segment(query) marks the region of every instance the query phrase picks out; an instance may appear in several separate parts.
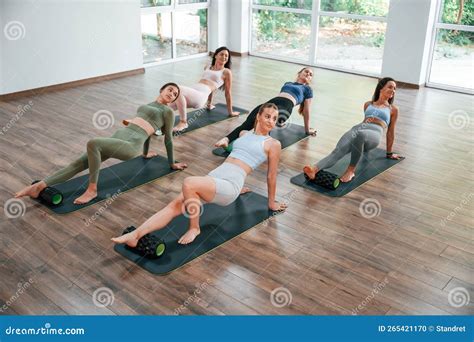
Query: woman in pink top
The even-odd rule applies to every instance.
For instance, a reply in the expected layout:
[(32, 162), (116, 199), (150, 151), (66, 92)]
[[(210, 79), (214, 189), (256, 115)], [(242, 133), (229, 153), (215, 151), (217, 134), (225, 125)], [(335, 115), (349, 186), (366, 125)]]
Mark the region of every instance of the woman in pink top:
[(232, 111), (232, 103), (231, 88), (232, 84), (231, 61), (230, 51), (225, 47), (220, 47), (213, 54), (211, 65), (205, 68), (203, 75), (198, 83), (188, 87), (180, 85), (181, 93), (177, 100), (172, 104), (171, 109), (178, 110), (180, 117), (180, 122), (173, 129), (174, 132), (185, 130), (188, 126), (186, 108), (202, 108), (205, 106), (209, 109), (214, 108), (212, 101), (215, 90), (220, 89), (225, 91), (226, 104), (229, 116), (236, 116), (241, 113)]

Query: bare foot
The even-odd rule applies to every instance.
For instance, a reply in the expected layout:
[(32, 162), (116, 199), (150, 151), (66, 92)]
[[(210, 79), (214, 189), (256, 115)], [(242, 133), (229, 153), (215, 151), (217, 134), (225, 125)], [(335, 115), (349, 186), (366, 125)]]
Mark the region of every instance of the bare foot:
[(251, 190), (251, 189), (247, 187), (243, 187), (240, 192), (240, 194), (244, 194), (252, 191)]
[(309, 179), (314, 180), (317, 172), (316, 168), (313, 167), (309, 165), (306, 165), (303, 169), (304, 172)]
[(226, 137), (223, 138), (217, 142), (216, 142), (214, 146), (217, 147), (227, 148), (229, 144), (229, 139)]
[(189, 228), (189, 229), (178, 241), (178, 243), (183, 244), (188, 244), (194, 241), (194, 240), (200, 233), (200, 229), (198, 228)]
[(36, 183), (26, 187), (20, 191), (15, 194), (15, 198), (24, 197), (24, 196), (28, 196), (32, 198), (36, 198), (38, 197), (40, 192), (47, 187), (46, 183), (43, 181)]
[(184, 121), (179, 121), (179, 123), (173, 128), (173, 132), (177, 132), (182, 131), (188, 128), (188, 125), (186, 121), (182, 122)]
[(234, 111), (230, 113), (229, 114), (230, 117), (235, 117), (240, 115), (240, 112), (236, 111)]
[(111, 239), (114, 243), (121, 244), (126, 244), (130, 247), (135, 248), (137, 245), (139, 240), (138, 235), (136, 230), (135, 230), (131, 232), (123, 235), (119, 237), (116, 237)]
[(346, 170), (346, 171), (340, 178), (341, 182), (345, 182), (343, 183), (349, 182), (354, 178), (355, 174), (353, 170)]
[(93, 199), (97, 197), (97, 192), (88, 189), (79, 197), (74, 200), (74, 204), (83, 204), (87, 203)]

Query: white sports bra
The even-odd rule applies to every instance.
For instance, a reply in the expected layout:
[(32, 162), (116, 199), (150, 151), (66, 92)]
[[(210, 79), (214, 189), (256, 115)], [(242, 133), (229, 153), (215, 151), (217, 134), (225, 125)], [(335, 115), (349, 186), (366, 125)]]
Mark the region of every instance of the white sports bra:
[(210, 68), (206, 68), (201, 78), (212, 82), (215, 84), (216, 88), (220, 88), (224, 83), (223, 77), (223, 71), (226, 69), (218, 70), (211, 70)]

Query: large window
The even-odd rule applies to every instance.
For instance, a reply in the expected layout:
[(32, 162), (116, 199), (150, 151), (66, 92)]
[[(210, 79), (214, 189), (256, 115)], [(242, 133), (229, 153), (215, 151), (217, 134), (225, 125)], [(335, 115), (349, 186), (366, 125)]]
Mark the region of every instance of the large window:
[(322, 0), (319, 13), (319, 30), (318, 28), (316, 63), (325, 66), (377, 75), (381, 73), (382, 62), (386, 24), (386, 17), (388, 10), (388, 0)]
[(322, 0), (318, 1), (306, 0), (252, 0), (252, 17), (251, 54), (273, 57), (284, 60), (294, 61), (336, 69), (366, 74), (380, 75), (381, 69), (387, 16), (389, 0)]
[(253, 28), (252, 51), (258, 53), (290, 58), (295, 58), (303, 60), (309, 60), (311, 25), (311, 15), (277, 10), (258, 9), (254, 9), (252, 15)]
[(432, 47), (432, 58), (429, 76), (428, 85), (457, 90), (472, 92), (474, 91), (474, 1), (470, 0), (440, 0), (435, 27), (435, 32)]
[(141, 22), (142, 36), (143, 58), (145, 64), (154, 63), (189, 56), (204, 54), (208, 52), (208, 39), (207, 35), (208, 19), (208, 0), (141, 0)]

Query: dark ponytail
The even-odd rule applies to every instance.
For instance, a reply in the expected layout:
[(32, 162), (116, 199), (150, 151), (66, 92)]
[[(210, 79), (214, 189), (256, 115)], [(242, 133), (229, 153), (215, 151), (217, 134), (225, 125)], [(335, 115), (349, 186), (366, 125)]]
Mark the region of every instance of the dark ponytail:
[(172, 82), (169, 82), (165, 84), (160, 88), (160, 93), (169, 86), (173, 86), (177, 88), (178, 92), (178, 94), (175, 99), (171, 103), (175, 102), (178, 98), (180, 95), (180, 89), (178, 85), (176, 83)]
[[(377, 85), (372, 98), (372, 102), (376, 102), (379, 98), (380, 97), (380, 93), (383, 88), (387, 83), (391, 81), (396, 82), (393, 78), (387, 77), (380, 79)], [(394, 100), (394, 96), (392, 96), (388, 101), (390, 105), (392, 104)]]

